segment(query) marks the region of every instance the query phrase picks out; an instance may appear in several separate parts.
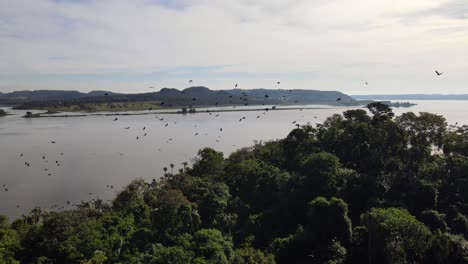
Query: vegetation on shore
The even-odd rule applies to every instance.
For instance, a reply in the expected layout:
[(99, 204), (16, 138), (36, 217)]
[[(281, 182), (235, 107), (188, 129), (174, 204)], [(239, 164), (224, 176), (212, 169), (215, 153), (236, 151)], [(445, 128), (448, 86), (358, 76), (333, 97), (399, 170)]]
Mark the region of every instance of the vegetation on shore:
[(317, 127), (305, 126), (295, 129), (284, 139), (260, 144), (238, 150), (225, 159), (222, 153), (209, 148), (201, 149), (192, 168), (183, 163), (179, 172), (165, 169), (163, 178), (149, 182), (142, 179), (135, 180), (123, 189), (110, 204), (98, 199), (84, 202), (72, 210), (51, 212), (36, 208), (30, 214), (9, 223), (5, 217), (0, 218), (0, 263), (233, 263), (237, 264), (260, 263), (468, 263), (468, 127), (449, 127), (442, 116), (428, 113), (406, 113), (396, 117), (388, 106), (380, 103), (368, 104), (371, 116), (364, 109), (349, 110), (340, 115), (333, 115)]
[(147, 101), (145, 102), (121, 102), (99, 103), (67, 104), (53, 105), (38, 107), (37, 110), (43, 110), (63, 112), (85, 112), (89, 113), (96, 112), (107, 112), (128, 111), (145, 110), (154, 109), (154, 110), (162, 108), (159, 101)]

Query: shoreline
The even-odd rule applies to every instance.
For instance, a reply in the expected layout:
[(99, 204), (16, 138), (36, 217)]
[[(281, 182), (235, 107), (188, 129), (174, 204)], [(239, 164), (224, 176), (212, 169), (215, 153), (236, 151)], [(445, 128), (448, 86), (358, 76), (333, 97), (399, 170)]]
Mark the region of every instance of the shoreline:
[[(67, 114), (63, 115), (57, 114), (37, 113), (30, 117), (22, 116), (24, 118), (40, 118), (77, 117), (100, 116), (131, 116), (152, 115), (175, 114), (186, 115), (201, 114), (212, 113), (235, 112), (255, 112), (266, 111), (266, 108), (253, 108), (251, 109), (218, 109), (198, 111), (193, 113), (183, 113), (179, 110), (175, 111), (168, 111), (164, 112), (160, 111), (155, 111), (140, 113), (132, 113), (128, 112), (116, 113), (103, 113), (75, 114)], [(270, 107), (268, 107), (268, 111), (276, 111), (305, 110), (330, 109), (338, 109), (342, 107), (336, 107), (331, 106), (326, 108), (320, 107), (297, 107), (277, 108), (273, 109)], [(356, 106), (355, 107), (361, 108), (364, 106)]]

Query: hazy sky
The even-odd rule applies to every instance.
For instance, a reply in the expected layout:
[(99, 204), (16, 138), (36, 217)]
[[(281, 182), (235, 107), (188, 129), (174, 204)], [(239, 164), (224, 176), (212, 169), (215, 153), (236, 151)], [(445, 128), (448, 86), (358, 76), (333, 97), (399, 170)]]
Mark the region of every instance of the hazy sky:
[[(188, 86), (188, 79), (194, 79), (193, 85), (202, 85), (215, 89), (230, 89), (238, 82), (240, 88), (278, 88), (277, 81), (281, 81), (280, 88), (291, 88), (337, 90), (352, 94), (402, 93), (468, 93), (468, 0), (238, 0), (0, 0), (0, 91), (31, 89), (59, 89), (89, 91), (97, 89), (121, 92), (137, 92), (150, 91), (147, 86), (184, 88)], [(437, 69), (446, 73), (437, 77), (433, 71)]]

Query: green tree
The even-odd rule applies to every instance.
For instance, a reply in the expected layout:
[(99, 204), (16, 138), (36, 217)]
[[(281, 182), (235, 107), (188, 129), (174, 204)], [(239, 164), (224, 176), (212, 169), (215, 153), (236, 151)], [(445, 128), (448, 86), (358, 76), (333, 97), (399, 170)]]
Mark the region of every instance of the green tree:
[(194, 176), (201, 177), (208, 177), (212, 178), (215, 177), (219, 177), (222, 175), (224, 166), (225, 164), (224, 157), (222, 152), (218, 152), (210, 148), (204, 148), (198, 152), (198, 157), (193, 165), (192, 169), (189, 173)]
[(158, 238), (162, 241), (169, 242), (179, 235), (185, 233), (192, 234), (197, 230), (200, 224), (200, 216), (196, 208), (196, 206), (187, 199), (180, 190), (168, 190), (163, 193), (152, 210), (151, 218), (153, 228), (156, 230)]
[(0, 263), (21, 263), (15, 259), (15, 255), (19, 252), (20, 248), (20, 238), (15, 230), (10, 228), (8, 221), (6, 217), (0, 215)]
[(376, 263), (420, 262), (421, 261), (430, 245), (431, 232), (424, 224), (420, 222), (405, 209), (393, 208), (373, 208), (362, 216), (362, 223), (367, 227), (368, 233), (368, 242), (369, 262)]
[(227, 264), (232, 262), (234, 256), (233, 247), (231, 239), (223, 236), (222, 233), (215, 229), (203, 229), (196, 232), (193, 236), (192, 249), (195, 253), (196, 257), (194, 261), (196, 263), (212, 263)]

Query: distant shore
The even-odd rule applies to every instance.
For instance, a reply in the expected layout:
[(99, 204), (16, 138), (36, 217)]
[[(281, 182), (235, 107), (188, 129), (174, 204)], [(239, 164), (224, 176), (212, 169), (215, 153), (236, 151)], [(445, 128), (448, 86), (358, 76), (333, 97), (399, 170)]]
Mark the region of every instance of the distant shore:
[[(50, 112), (38, 113), (32, 114), (28, 116), (22, 116), (28, 118), (39, 118), (76, 117), (99, 116), (132, 116), (151, 115), (174, 114), (184, 115), (203, 114), (211, 113), (234, 112), (258, 112), (277, 111), (300, 110), (300, 111), (305, 110), (330, 109), (336, 109), (340, 108), (331, 106), (326, 108), (314, 107), (277, 107), (273, 108), (271, 107), (244, 109), (246, 108), (236, 109), (211, 109), (199, 110), (195, 112), (191, 113), (184, 113), (179, 109), (176, 111), (160, 111), (136, 112), (133, 113), (129, 112), (102, 113), (95, 113), (71, 114), (59, 114), (62, 112)], [(355, 106), (358, 107), (364, 107), (362, 106)]]

